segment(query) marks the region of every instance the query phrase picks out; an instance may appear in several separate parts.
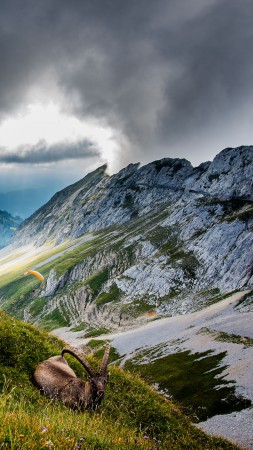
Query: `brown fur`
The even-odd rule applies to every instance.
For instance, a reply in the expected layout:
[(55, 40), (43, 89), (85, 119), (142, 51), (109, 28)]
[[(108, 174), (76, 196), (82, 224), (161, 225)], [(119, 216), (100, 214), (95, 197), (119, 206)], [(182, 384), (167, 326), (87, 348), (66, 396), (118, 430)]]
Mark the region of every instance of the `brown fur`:
[(104, 396), (108, 376), (106, 372), (109, 354), (109, 344), (107, 344), (104, 356), (101, 365), (100, 371), (96, 373), (85, 359), (79, 352), (71, 349), (63, 349), (62, 353), (69, 353), (78, 359), (90, 376), (88, 380), (84, 381), (76, 376), (75, 372), (70, 368), (66, 359), (62, 356), (54, 356), (40, 363), (36, 368), (33, 377), (34, 384), (40, 389), (41, 393), (49, 397), (56, 398), (67, 406), (74, 409), (78, 408), (83, 409), (95, 409), (101, 402)]

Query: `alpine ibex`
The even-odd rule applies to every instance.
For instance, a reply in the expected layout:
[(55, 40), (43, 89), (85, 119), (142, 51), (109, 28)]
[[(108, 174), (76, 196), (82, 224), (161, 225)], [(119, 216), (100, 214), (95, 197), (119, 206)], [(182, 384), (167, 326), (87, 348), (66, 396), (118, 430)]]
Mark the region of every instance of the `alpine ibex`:
[[(36, 368), (33, 377), (34, 384), (39, 388), (41, 392), (47, 396), (56, 398), (65, 404), (65, 405), (74, 409), (96, 409), (101, 402), (105, 394), (105, 388), (108, 378), (107, 367), (110, 349), (110, 343), (107, 343), (100, 368), (99, 372), (95, 372), (84, 356), (75, 350), (67, 348), (63, 348), (61, 356), (54, 356), (40, 363)], [(75, 372), (70, 368), (63, 354), (68, 353), (76, 358), (83, 366), (88, 373), (87, 382), (76, 376)]]

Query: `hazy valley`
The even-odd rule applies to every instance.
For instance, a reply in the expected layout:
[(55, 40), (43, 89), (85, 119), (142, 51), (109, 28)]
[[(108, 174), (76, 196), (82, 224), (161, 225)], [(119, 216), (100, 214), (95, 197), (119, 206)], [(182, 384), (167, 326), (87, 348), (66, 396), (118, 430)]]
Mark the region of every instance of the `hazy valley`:
[(10, 242), (22, 220), (21, 218), (17, 216), (13, 217), (9, 212), (0, 210), (0, 248), (7, 246)]

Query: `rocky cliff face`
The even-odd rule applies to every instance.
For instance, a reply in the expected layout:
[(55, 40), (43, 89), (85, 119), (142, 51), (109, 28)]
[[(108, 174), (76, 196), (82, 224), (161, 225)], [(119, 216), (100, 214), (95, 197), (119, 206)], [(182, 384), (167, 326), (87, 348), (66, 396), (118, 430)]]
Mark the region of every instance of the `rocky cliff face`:
[(198, 191), (202, 191), (207, 194), (205, 195), (216, 196), (221, 199), (227, 200), (238, 197), (252, 200), (253, 196), (252, 166), (253, 162), (253, 146), (246, 147), (242, 146), (237, 148), (227, 148), (220, 152), (214, 159), (212, 163), (197, 168), (195, 175), (187, 180), (190, 189)]
[(106, 166), (101, 167), (78, 182), (59, 192), (45, 205), (23, 222), (22, 226), (14, 241), (18, 245), (34, 241), (37, 246), (50, 239), (59, 242), (67, 238), (73, 239), (89, 231), (99, 230), (114, 224), (121, 224), (138, 215), (140, 216), (159, 207), (169, 201), (174, 202), (183, 197), (190, 199), (197, 195), (212, 198), (216, 197), (222, 201), (236, 199), (253, 200), (253, 183), (252, 179), (253, 167), (253, 147), (240, 147), (235, 149), (229, 148), (224, 150), (210, 163), (204, 163), (195, 169), (187, 160), (165, 158), (142, 167), (137, 164), (131, 164), (116, 174), (110, 177), (106, 174)]
[(60, 242), (67, 238), (71, 240), (87, 234), (85, 244), (76, 246), (75, 250), (65, 254), (64, 266), (60, 257), (52, 262), (46, 261), (40, 264), (41, 270), (48, 273), (47, 285), (24, 299), (22, 306), (26, 320), (45, 324), (55, 329), (59, 325), (78, 325), (82, 323), (85, 327), (109, 329), (124, 325), (134, 325), (136, 321), (147, 320), (150, 314), (168, 314), (185, 313), (198, 309), (208, 301), (217, 301), (222, 293), (253, 286), (253, 147), (241, 147), (233, 149), (225, 149), (211, 162), (205, 163), (194, 169), (187, 160), (165, 158), (142, 167), (133, 164), (110, 177), (106, 173), (106, 167), (101, 167), (77, 183), (58, 193), (44, 206), (24, 222), (14, 241), (16, 247), (32, 241), (37, 246), (47, 241)]
[(127, 222), (138, 215), (142, 215), (158, 207), (162, 204), (167, 203), (169, 199), (174, 200), (179, 198), (184, 190), (184, 182), (194, 171), (189, 161), (169, 158), (154, 162), (140, 168), (138, 164), (131, 164), (117, 174), (110, 177), (106, 174), (106, 166), (101, 167), (77, 183), (56, 194), (51, 200), (28, 219), (23, 222), (23, 226), (13, 242), (19, 245), (34, 241), (36, 245), (41, 245), (48, 240), (53, 240), (58, 243), (67, 238), (73, 239), (87, 232), (99, 230), (115, 224), (121, 224)]

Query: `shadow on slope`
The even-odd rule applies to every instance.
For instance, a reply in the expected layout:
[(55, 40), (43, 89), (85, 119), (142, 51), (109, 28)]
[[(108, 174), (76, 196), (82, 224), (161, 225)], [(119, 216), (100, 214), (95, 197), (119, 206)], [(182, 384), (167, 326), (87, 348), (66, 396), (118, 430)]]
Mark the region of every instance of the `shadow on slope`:
[(222, 361), (226, 354), (226, 352), (215, 354), (211, 351), (193, 354), (189, 351), (184, 351), (168, 355), (163, 357), (159, 357), (151, 362), (144, 362), (139, 359), (149, 356), (150, 350), (139, 353), (135, 358), (126, 362), (125, 367), (133, 372), (138, 373), (149, 383), (158, 384), (159, 388), (166, 396), (173, 398), (181, 404), (184, 411), (192, 417), (194, 421), (201, 421), (218, 414), (227, 414), (235, 411), (239, 411), (250, 406), (252, 401), (236, 394), (235, 387), (232, 382), (225, 379), (224, 371), (227, 366), (222, 365)]

